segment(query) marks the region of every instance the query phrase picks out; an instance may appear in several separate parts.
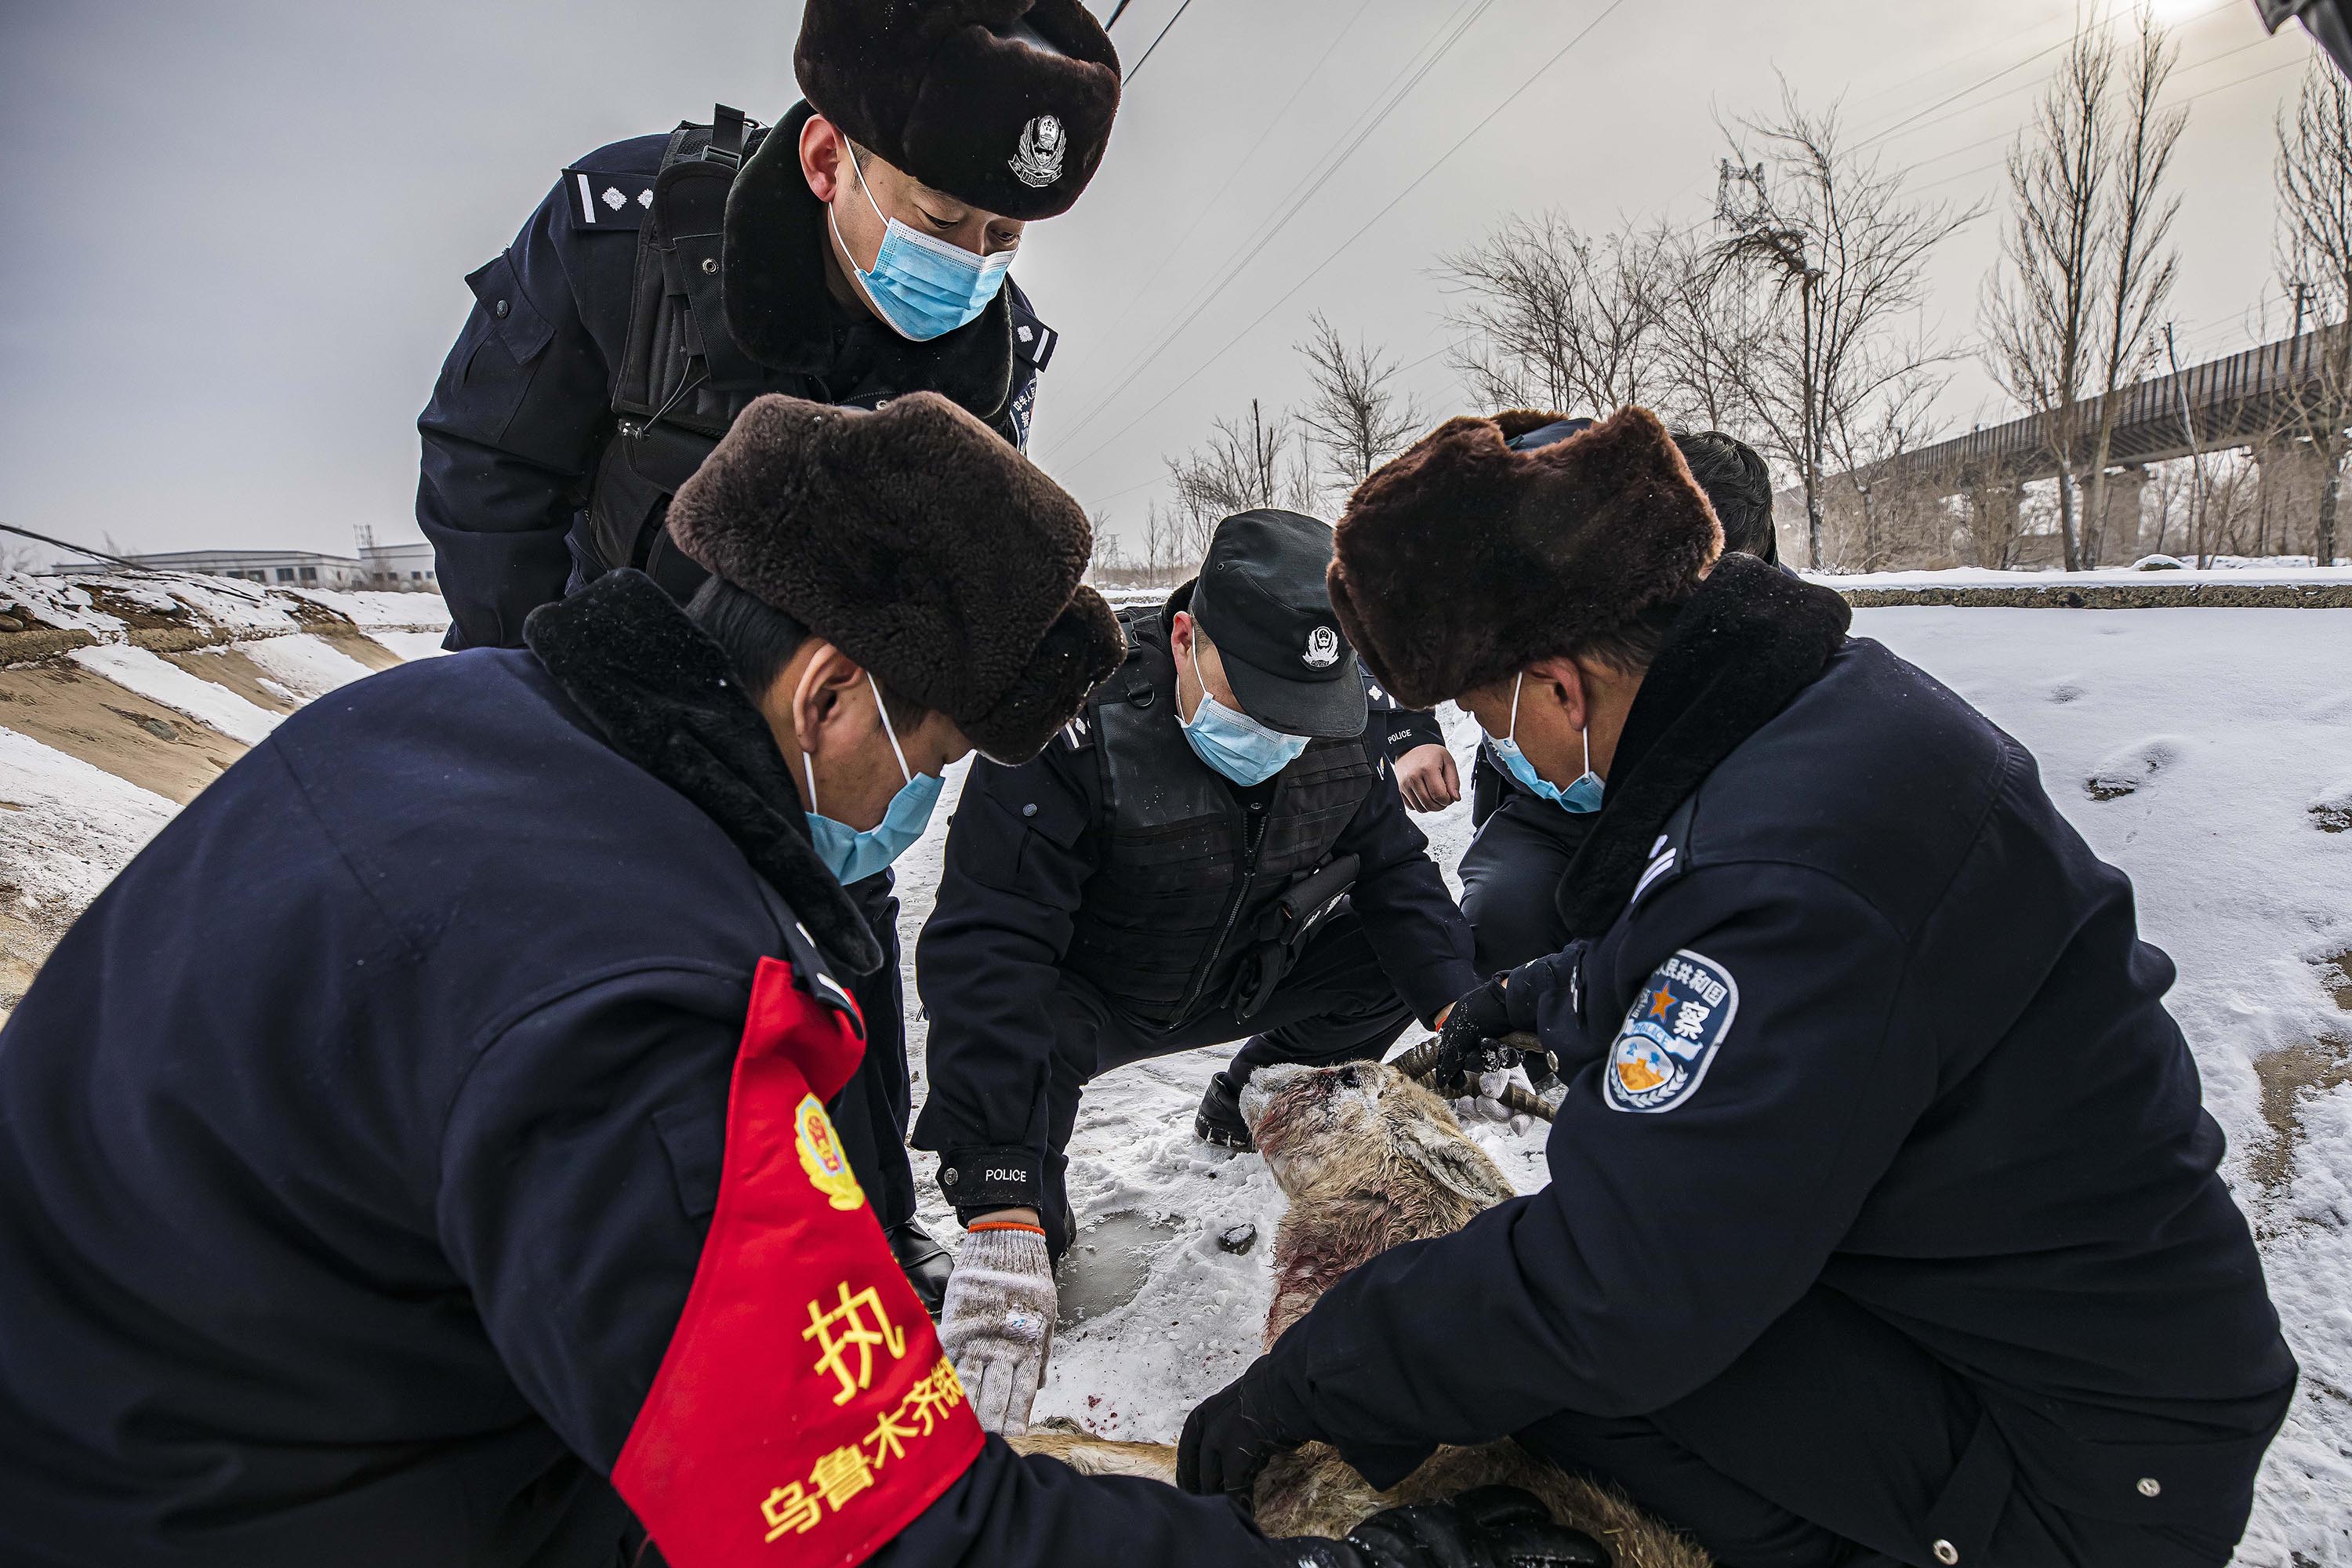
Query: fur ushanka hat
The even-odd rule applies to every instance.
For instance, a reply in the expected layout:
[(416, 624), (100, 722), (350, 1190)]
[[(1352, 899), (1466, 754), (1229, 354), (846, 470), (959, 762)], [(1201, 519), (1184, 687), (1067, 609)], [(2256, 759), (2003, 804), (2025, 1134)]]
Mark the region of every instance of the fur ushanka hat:
[(1111, 609), (1080, 581), (1093, 545), (1085, 510), (1014, 448), (947, 398), (927, 392), (898, 396), (873, 413), (771, 395), (754, 400), (671, 502), (667, 525), (680, 550), (707, 569), (787, 614), (866, 667), (892, 694), (948, 715), (982, 753), (1009, 763), (1034, 755), (1121, 660), (1125, 641)]
[(1105, 152), (1121, 92), (1118, 58), (1106, 33), (1078, 0), (808, 0), (794, 60), (798, 80), (811, 105), (854, 142), (935, 188), (992, 213), (1025, 221), (1066, 212), (1090, 181)]
[(1421, 709), (1503, 679), (1525, 666), (1625, 628), (1647, 609), (1686, 598), (1722, 548), (1722, 532), (1708, 502), (1657, 416), (1633, 406), (1581, 433), (1522, 453), (1506, 443), (1561, 416), (1527, 411), (1452, 419), (1369, 477), (1355, 491), (1335, 533), (1335, 558), (1328, 574), (1332, 604), (1345, 636), (1401, 705)]

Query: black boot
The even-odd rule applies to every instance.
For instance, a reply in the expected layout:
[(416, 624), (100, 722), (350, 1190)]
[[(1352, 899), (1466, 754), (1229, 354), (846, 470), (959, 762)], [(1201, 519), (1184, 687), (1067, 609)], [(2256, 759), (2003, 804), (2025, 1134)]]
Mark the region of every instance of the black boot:
[(936, 1321), (942, 1309), (945, 1292), (953, 1265), (953, 1256), (915, 1219), (911, 1217), (885, 1232), (892, 1250), (928, 1314)]
[(1195, 1117), (1195, 1135), (1203, 1142), (1239, 1152), (1255, 1152), (1255, 1144), (1238, 1105), (1239, 1085), (1225, 1071), (1220, 1071), (1213, 1077)]

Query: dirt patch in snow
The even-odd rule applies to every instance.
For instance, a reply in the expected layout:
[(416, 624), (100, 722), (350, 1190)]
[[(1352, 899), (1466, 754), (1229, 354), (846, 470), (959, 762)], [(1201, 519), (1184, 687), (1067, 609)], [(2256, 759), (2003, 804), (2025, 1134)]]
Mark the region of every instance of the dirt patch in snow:
[[(2266, 1192), (2277, 1192), (2294, 1173), (2295, 1154), (2306, 1136), (2302, 1113), (2311, 1100), (2352, 1083), (2352, 1019), (2341, 1034), (2294, 1044), (2257, 1058), (2252, 1064), (2261, 1088), (2261, 1110), (2270, 1135), (2249, 1157), (2248, 1172)], [(2322, 981), (2338, 1006), (2352, 1015), (2352, 950), (2322, 963)]]
[(29, 988), (41, 964), (80, 910), (66, 900), (36, 901), (27, 898), (4, 879), (0, 879), (0, 1023), (4, 1021)]
[(218, 685), (257, 706), (280, 714), (291, 714), (300, 704), (299, 699), (236, 647), (226, 647), (163, 656), (192, 675)]
[(400, 654), (362, 632), (346, 626), (338, 627), (313, 627), (310, 635), (365, 667), (373, 673), (394, 668), (404, 662)]
[(2271, 1135), (2248, 1158), (2248, 1173), (2267, 1192), (2278, 1191), (2294, 1173), (2295, 1154), (2304, 1141), (2303, 1109), (2311, 1100), (2352, 1082), (2352, 1034), (2343, 1038), (2295, 1044), (2266, 1054), (2253, 1062), (2261, 1088), (2261, 1107)]
[(0, 724), (176, 803), (185, 804), (243, 754), (244, 747), (178, 712), (71, 666), (49, 665), (0, 669)]

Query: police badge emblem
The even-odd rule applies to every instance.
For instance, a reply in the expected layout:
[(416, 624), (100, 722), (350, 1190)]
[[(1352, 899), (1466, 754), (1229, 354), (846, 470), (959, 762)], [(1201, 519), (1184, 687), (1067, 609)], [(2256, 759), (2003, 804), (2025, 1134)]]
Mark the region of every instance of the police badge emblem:
[(1066, 147), (1064, 128), (1056, 116), (1049, 114), (1034, 118), (1024, 127), (1015, 156), (1007, 164), (1024, 184), (1038, 188), (1051, 184), (1061, 176)]
[(1322, 669), (1330, 668), (1339, 661), (1339, 637), (1332, 627), (1318, 625), (1309, 633), (1302, 660), (1309, 668)]
[(811, 1093), (803, 1097), (794, 1114), (796, 1140), (801, 1163), (813, 1186), (824, 1194), (834, 1209), (853, 1210), (862, 1206), (866, 1200), (822, 1103)]
[(1602, 1075), (1602, 1099), (1611, 1110), (1654, 1114), (1673, 1110), (1696, 1093), (1736, 1016), (1738, 995), (1736, 981), (1721, 964), (1685, 949), (1660, 964), (1636, 995), (1608, 1056)]

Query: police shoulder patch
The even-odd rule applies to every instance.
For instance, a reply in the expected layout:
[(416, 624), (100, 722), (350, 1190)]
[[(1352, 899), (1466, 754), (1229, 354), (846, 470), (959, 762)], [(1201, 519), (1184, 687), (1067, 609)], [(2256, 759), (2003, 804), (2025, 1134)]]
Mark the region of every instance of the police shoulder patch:
[(606, 174), (575, 165), (563, 170), (563, 184), (567, 190), (575, 228), (590, 232), (635, 232), (654, 201), (654, 175), (638, 174)]
[(1696, 1093), (1735, 1017), (1739, 995), (1736, 980), (1724, 966), (1696, 952), (1683, 949), (1659, 965), (1636, 994), (1609, 1053), (1602, 1077), (1602, 1098), (1611, 1110), (1654, 1114), (1673, 1110)]

